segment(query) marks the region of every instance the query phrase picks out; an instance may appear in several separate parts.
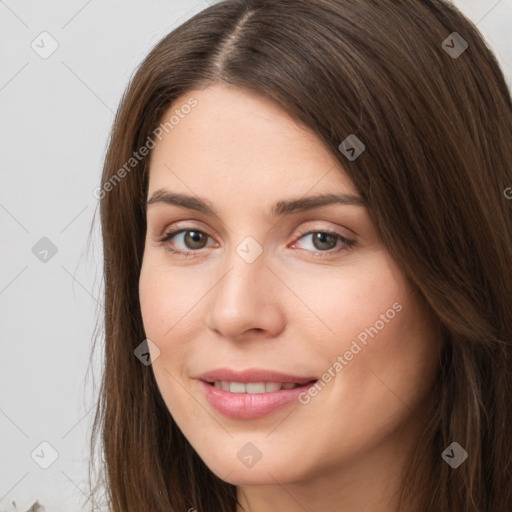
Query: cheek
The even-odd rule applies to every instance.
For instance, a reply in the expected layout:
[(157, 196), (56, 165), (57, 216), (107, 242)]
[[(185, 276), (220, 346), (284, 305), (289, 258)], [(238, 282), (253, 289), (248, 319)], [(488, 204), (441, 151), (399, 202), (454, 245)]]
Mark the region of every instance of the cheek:
[(162, 397), (168, 409), (174, 415), (181, 410), (180, 404), (186, 403), (187, 398), (178, 382), (182, 377), (182, 371), (187, 359), (190, 355), (190, 347), (188, 342), (184, 341), (191, 338), (185, 334), (194, 324), (191, 320), (193, 316), (193, 306), (199, 300), (191, 289), (190, 285), (183, 279), (183, 275), (168, 266), (153, 262), (150, 257), (145, 258), (141, 270), (139, 282), (139, 297), (144, 329), (146, 337), (154, 343), (159, 349), (159, 354), (157, 358), (152, 357), (151, 368)]
[(142, 318), (146, 335), (149, 339), (153, 338), (161, 344), (166, 340), (172, 340), (179, 332), (181, 338), (184, 329), (191, 325), (191, 320), (194, 316), (194, 308), (206, 291), (198, 288), (199, 280), (195, 282), (190, 281), (191, 275), (186, 272), (182, 272), (177, 268), (173, 268), (168, 265), (151, 262), (151, 258), (147, 258), (142, 266), (139, 282), (139, 296)]
[(387, 287), (382, 287), (366, 300), (360, 297), (347, 304), (347, 313), (340, 317), (337, 326), (342, 335), (338, 344), (329, 350), (330, 368), (337, 361), (334, 371), (336, 377), (332, 379), (326, 394), (326, 401), (334, 407), (338, 404), (345, 404), (352, 412), (355, 424), (364, 425), (366, 420), (371, 420), (359, 430), (359, 439), (356, 435), (353, 440), (362, 443), (376, 432), (389, 432), (407, 417), (411, 410), (421, 403), (431, 389), (438, 365), (438, 347), (435, 333), (418, 301), (411, 293), (405, 284), (400, 285), (390, 280)]
[[(359, 335), (361, 342), (370, 337), (365, 330), (377, 323), (382, 331), (389, 331), (388, 325), (393, 322), (393, 318), (400, 315), (397, 311), (406, 293), (404, 283), (394, 278), (384, 259), (376, 255), (350, 267), (341, 269), (327, 268), (316, 271), (288, 276), (290, 282), (296, 281), (295, 289), (300, 289), (300, 297), (305, 307), (299, 303), (295, 309), (289, 308), (287, 313), (291, 319), (291, 327), (298, 322), (309, 334), (309, 339), (314, 340), (319, 346), (319, 350), (333, 360), (340, 354), (349, 349), (353, 340)], [(380, 318), (384, 314), (384, 321)]]
[(296, 319), (303, 331), (309, 333), (308, 340), (314, 340), (316, 353), (320, 354), (324, 366), (318, 368), (326, 387), (326, 395), (330, 395), (333, 402), (351, 403), (352, 399), (376, 411), (381, 411), (382, 404), (396, 403), (397, 408), (403, 408), (402, 400), (406, 403), (414, 403), (427, 393), (435, 376), (438, 358), (436, 334), (425, 313), (419, 300), (413, 293), (408, 281), (388, 259), (379, 257), (366, 260), (364, 267), (352, 268), (350, 273), (345, 272), (337, 278), (333, 271), (326, 280), (316, 276), (302, 279), (302, 296), (305, 302), (318, 318), (314, 321)]

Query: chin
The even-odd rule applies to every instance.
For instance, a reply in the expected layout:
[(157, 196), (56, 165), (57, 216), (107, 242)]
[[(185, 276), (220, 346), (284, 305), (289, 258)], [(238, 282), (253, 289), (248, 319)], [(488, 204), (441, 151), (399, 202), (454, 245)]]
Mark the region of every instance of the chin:
[[(271, 455), (266, 457), (263, 455), (252, 467), (248, 467), (241, 461), (237, 455), (239, 449), (233, 450), (229, 448), (217, 454), (209, 453), (207, 457), (203, 457), (201, 453), (197, 453), (209, 469), (219, 478), (224, 481), (233, 485), (275, 485), (277, 481), (281, 483), (288, 483), (308, 480), (307, 468), (300, 465), (304, 462), (299, 453), (294, 459), (290, 459), (282, 454), (275, 451)], [(226, 453), (233, 453), (232, 457), (226, 457)]]

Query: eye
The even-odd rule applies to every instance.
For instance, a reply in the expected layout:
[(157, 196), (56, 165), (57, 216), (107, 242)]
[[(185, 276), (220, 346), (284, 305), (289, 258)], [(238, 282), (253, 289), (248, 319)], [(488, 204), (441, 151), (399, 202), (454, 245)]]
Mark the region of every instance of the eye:
[[(314, 257), (326, 257), (349, 249), (356, 245), (356, 241), (345, 237), (339, 233), (327, 230), (311, 230), (306, 232), (300, 232), (295, 235), (300, 237), (293, 243), (292, 247), (296, 246), (298, 241), (310, 237), (309, 247), (301, 247), (299, 248), (314, 254)], [(168, 252), (187, 257), (192, 256), (201, 249), (205, 248), (209, 237), (207, 233), (198, 229), (190, 228), (191, 229), (185, 228), (168, 232), (159, 240)], [(174, 248), (175, 244), (181, 242), (186, 247), (183, 249), (178, 249)]]
[[(205, 247), (205, 242), (209, 238), (208, 234), (203, 231), (196, 229), (181, 229), (179, 230), (173, 231), (166, 233), (164, 237), (160, 241), (168, 251), (186, 256), (190, 255), (197, 250)], [(192, 251), (174, 249), (169, 242), (173, 239), (181, 240), (184, 243), (186, 248), (192, 249)]]
[[(355, 240), (347, 238), (337, 232), (326, 230), (310, 230), (310, 231), (299, 233), (301, 235), (298, 240), (309, 238), (309, 244), (304, 244), (307, 246), (301, 248), (313, 253), (315, 257), (323, 257), (338, 253), (345, 250), (348, 250), (356, 244)], [(341, 241), (341, 247), (337, 244)], [(295, 241), (293, 245), (298, 244)]]

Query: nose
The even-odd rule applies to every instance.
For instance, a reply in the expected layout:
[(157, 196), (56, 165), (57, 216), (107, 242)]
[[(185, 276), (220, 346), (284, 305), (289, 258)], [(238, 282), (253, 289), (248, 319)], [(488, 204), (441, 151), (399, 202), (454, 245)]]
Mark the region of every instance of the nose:
[(225, 261), (219, 279), (209, 294), (209, 301), (206, 316), (206, 324), (209, 329), (229, 339), (241, 340), (245, 337), (257, 335), (265, 338), (278, 336), (283, 329), (285, 324), (284, 310), (280, 301), (283, 291), (283, 284), (267, 266), (267, 262), (264, 253), (260, 254), (255, 260), (249, 263), (233, 250), (232, 254)]

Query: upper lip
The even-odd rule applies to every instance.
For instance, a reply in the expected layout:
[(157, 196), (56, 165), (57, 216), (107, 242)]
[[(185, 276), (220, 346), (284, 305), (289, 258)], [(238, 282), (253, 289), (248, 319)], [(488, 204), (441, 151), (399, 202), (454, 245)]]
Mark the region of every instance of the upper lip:
[(290, 383), (305, 384), (317, 380), (316, 377), (308, 377), (286, 374), (272, 370), (253, 368), (240, 371), (228, 368), (219, 368), (201, 374), (197, 378), (203, 381), (208, 382), (222, 381), (246, 383), (270, 382), (279, 383)]

